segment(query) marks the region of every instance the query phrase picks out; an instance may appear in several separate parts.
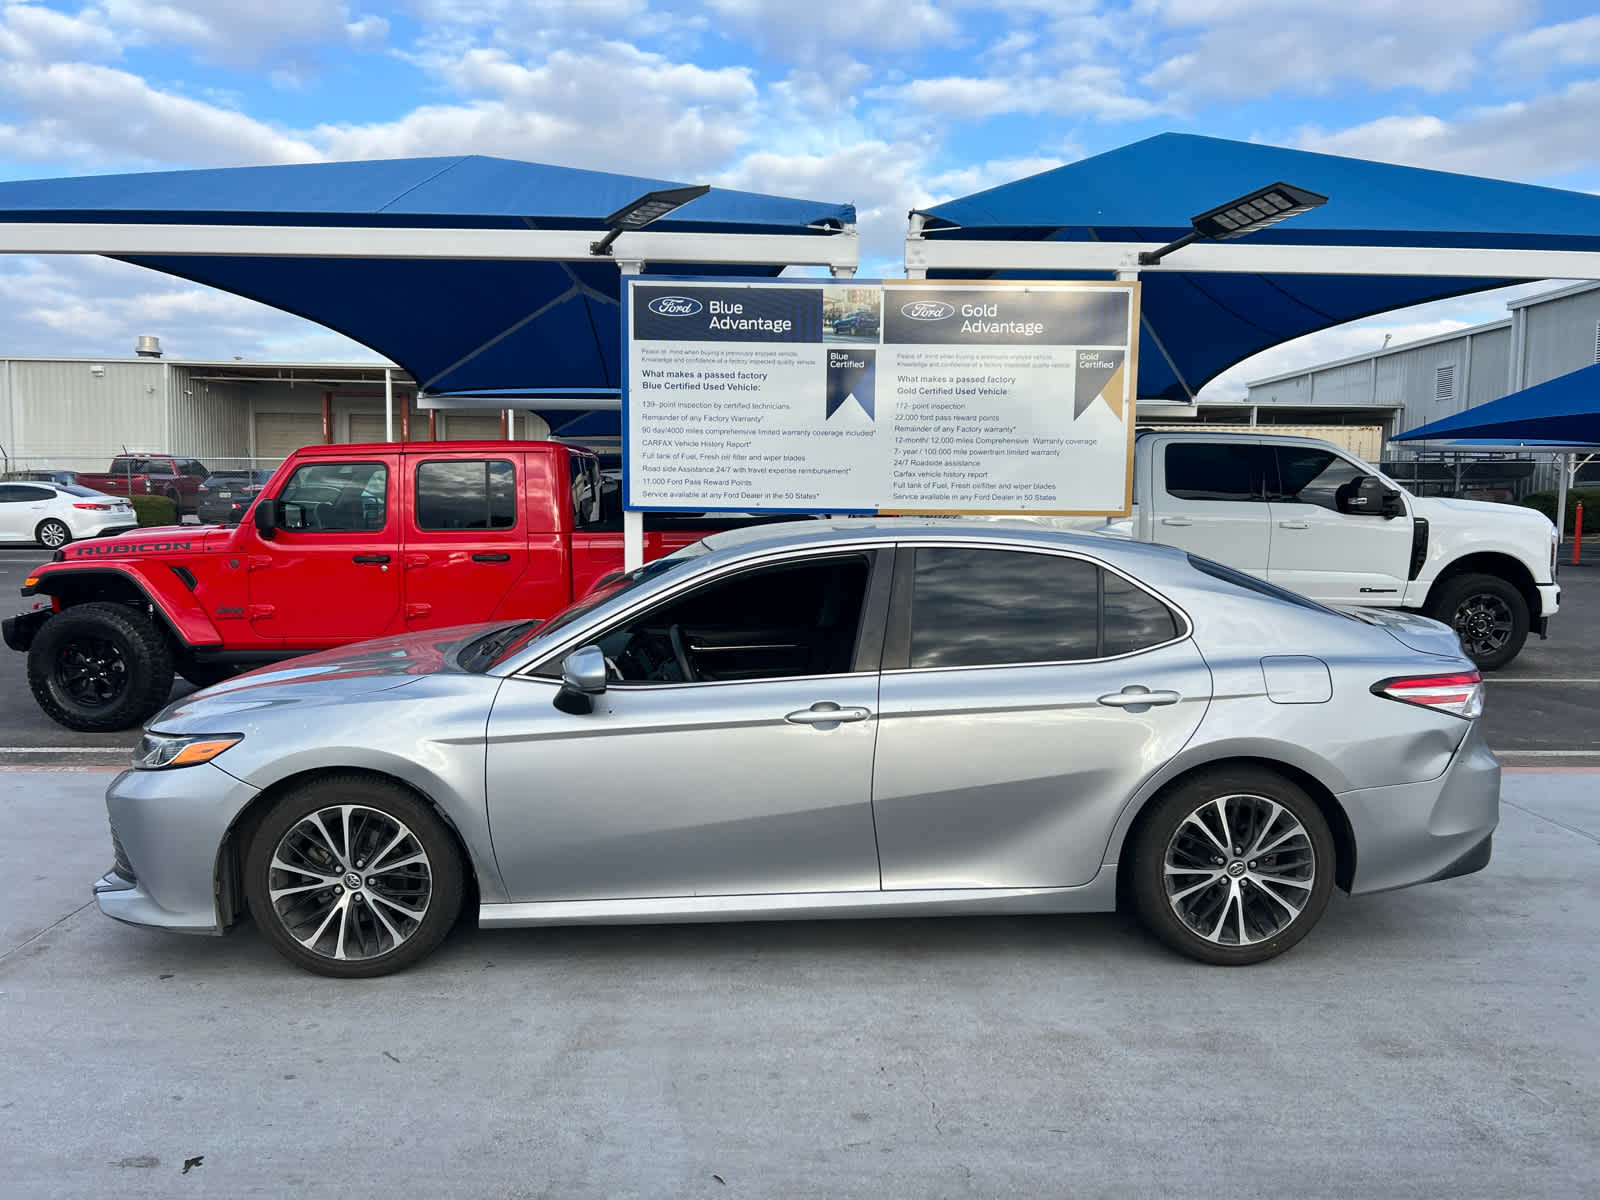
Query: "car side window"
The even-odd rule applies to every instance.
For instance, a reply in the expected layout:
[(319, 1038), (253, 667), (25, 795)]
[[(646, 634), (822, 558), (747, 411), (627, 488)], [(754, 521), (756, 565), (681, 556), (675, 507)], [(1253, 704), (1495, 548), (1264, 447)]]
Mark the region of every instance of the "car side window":
[(17, 485), (0, 485), (0, 503), (19, 503), (24, 501), (27, 489)]
[(382, 463), (310, 463), (297, 469), (286, 483), (279, 497), (280, 527), (287, 530), (305, 532), (360, 532), (383, 529), (387, 520), (386, 488), (388, 468)]
[(1346, 459), (1330, 451), (1307, 447), (1278, 447), (1276, 451), (1278, 478), (1270, 497), (1277, 502), (1313, 504), (1337, 512), (1340, 495), (1353, 492), (1357, 480), (1366, 473)]
[(508, 460), (427, 461), (418, 465), (415, 482), (415, 518), (418, 529), (434, 531), (509, 529), (516, 523), (516, 494), (514, 465)]
[(607, 658), (608, 674), (616, 683), (677, 683), (746, 681), (851, 672), (856, 669), (856, 652), (871, 565), (867, 555), (852, 554), (746, 570), (707, 584), (635, 618), (595, 640)]
[(1264, 501), (1268, 475), (1272, 468), (1271, 451), (1264, 446), (1223, 442), (1179, 442), (1167, 445), (1164, 458), (1165, 487), (1168, 494), (1180, 499), (1203, 501)]
[(917, 549), (911, 580), (909, 667), (919, 669), (1082, 661), (1124, 654), (1173, 640), (1181, 628), (1175, 613), (1160, 600), (1119, 576), (1083, 559), (1027, 551), (931, 547)]

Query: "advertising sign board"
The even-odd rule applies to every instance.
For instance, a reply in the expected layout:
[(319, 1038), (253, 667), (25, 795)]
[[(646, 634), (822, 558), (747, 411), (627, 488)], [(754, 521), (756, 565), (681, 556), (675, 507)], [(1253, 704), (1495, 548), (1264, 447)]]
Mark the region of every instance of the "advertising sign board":
[(626, 282), (624, 387), (625, 505), (647, 510), (897, 513), (1048, 513), (1070, 515), (1126, 513), (1130, 505), (1138, 283), (932, 282), (917, 280), (679, 280), (632, 277)]

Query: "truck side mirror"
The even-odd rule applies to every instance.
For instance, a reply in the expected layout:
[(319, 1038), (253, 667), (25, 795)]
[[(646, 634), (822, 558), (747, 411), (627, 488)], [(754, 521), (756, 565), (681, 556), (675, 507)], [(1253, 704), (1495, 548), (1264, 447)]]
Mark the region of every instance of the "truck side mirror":
[(1404, 510), (1399, 493), (1390, 488), (1376, 475), (1360, 475), (1352, 479), (1338, 489), (1335, 496), (1337, 509), (1340, 513), (1352, 515), (1380, 515), (1388, 519), (1400, 515)]
[(257, 500), (252, 511), (253, 522), (258, 533), (264, 540), (272, 540), (279, 525), (277, 502), (274, 498), (262, 497)]
[(607, 666), (603, 651), (597, 646), (586, 646), (572, 652), (562, 661), (562, 686), (554, 701), (555, 708), (573, 715), (584, 715), (593, 711), (593, 697), (605, 693), (607, 681)]

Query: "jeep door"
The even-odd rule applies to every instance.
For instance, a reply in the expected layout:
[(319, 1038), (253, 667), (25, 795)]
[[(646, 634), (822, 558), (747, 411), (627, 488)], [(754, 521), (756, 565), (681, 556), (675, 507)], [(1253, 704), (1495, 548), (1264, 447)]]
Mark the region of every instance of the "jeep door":
[(400, 627), (401, 571), (398, 506), (393, 497), (398, 456), (378, 454), (349, 459), (310, 458), (292, 472), (275, 497), (280, 521), (271, 539), (263, 539), (252, 526), (245, 529), (249, 574), (249, 616), (254, 634), (265, 639), (279, 639), (289, 648), (314, 648), (379, 636)]
[[(403, 551), (403, 603), (407, 628), (417, 630), (490, 620), (499, 614), (502, 602), (528, 567), (527, 513), (521, 511), (522, 455), (509, 451), (503, 455), (469, 455), (405, 456), (407, 526)], [(546, 613), (516, 613), (512, 616), (542, 616)]]

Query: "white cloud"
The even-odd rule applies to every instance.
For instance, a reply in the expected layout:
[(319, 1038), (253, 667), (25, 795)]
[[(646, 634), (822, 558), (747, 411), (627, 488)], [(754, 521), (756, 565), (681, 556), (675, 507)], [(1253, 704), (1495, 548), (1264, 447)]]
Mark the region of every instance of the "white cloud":
[(1572, 66), (1600, 63), (1600, 15), (1592, 15), (1575, 21), (1541, 27), (1506, 39), (1496, 50), (1497, 59), (1530, 75), (1542, 75), (1554, 65)]
[(501, 49), (477, 48), (454, 60), (432, 62), (429, 68), (458, 92), (483, 97), (467, 105), (433, 105), (419, 108), (392, 122), (321, 126), (315, 134), (332, 158), (400, 157), (470, 151), (632, 173), (690, 177), (720, 165), (745, 142), (756, 116), (757, 90), (749, 68), (708, 68), (674, 62), (620, 43), (607, 43), (586, 51), (557, 51), (534, 66), (515, 61)]
[(1542, 178), (1600, 166), (1600, 146), (1594, 141), (1595, 117), (1600, 110), (1600, 83), (1599, 79), (1576, 82), (1560, 93), (1497, 106), (1469, 110), (1454, 121), (1427, 114), (1388, 116), (1334, 133), (1308, 128), (1297, 137), (1297, 144), (1306, 149), (1451, 171), (1507, 178)]
[(954, 42), (960, 35), (959, 23), (930, 0), (853, 0), (816, 7), (790, 0), (708, 0), (708, 4), (732, 30), (743, 31), (761, 48), (790, 60), (808, 61), (815, 58), (865, 48), (880, 50), (904, 50), (932, 43)]
[(383, 18), (355, 14), (345, 0), (98, 0), (98, 7), (111, 25), (134, 39), (148, 43), (172, 43), (188, 46), (206, 56), (232, 63), (253, 63), (287, 49), (329, 41), (368, 46), (382, 39), (388, 24)]
[(1416, 88), (1434, 94), (1462, 87), (1479, 72), (1479, 43), (1523, 22), (1532, 14), (1531, 0), (1456, 0), (1451, 5), (1415, 3), (1400, 9), (1390, 0), (1304, 0), (1290, 7), (1267, 0), (1152, 0), (1139, 8), (1171, 30), (1197, 32), (1176, 38), (1176, 50), (1143, 79), (1147, 85), (1186, 97), (1264, 96), (1271, 93), (1328, 94), (1353, 81), (1380, 88)]
[(47, 62), (69, 57), (82, 57), (96, 59), (115, 59), (120, 53), (120, 41), (101, 21), (93, 10), (74, 16), (32, 4), (11, 4), (0, 10), (0, 60), (33, 60)]
[(871, 99), (893, 101), (904, 114), (930, 114), (945, 118), (978, 120), (1010, 113), (1086, 116), (1109, 121), (1142, 119), (1153, 115), (1160, 110), (1150, 102), (1127, 94), (1118, 67), (1101, 64), (1086, 64), (1069, 68), (1057, 74), (1024, 78), (951, 76), (921, 79), (868, 92)]
[(1053, 169), (1082, 157), (1081, 151), (1074, 147), (1067, 156), (1059, 157), (1030, 157), (994, 160), (934, 175), (926, 181), (931, 197), (930, 204), (937, 204), (1021, 179)]
[(31, 161), (92, 160), (96, 165), (189, 164), (226, 165), (312, 161), (322, 156), (310, 143), (239, 113), (159, 91), (134, 74), (100, 65), (67, 62), (44, 65), (24, 61), (0, 62), (0, 91), (13, 107), (21, 105), (32, 115), (0, 127), (0, 154)]

